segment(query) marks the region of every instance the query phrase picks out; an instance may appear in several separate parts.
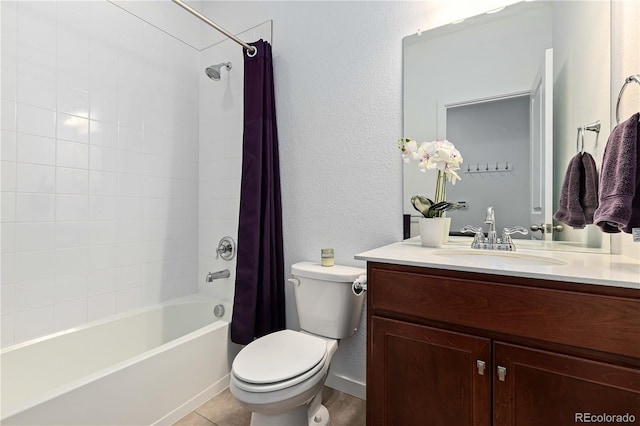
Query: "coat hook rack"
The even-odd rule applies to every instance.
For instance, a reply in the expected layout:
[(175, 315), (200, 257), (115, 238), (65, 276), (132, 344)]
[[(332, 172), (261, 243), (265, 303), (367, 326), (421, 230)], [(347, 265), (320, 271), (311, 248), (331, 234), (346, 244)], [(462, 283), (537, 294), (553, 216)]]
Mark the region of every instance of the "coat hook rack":
[(475, 163), (475, 165), (469, 164), (468, 163), (467, 168), (464, 172), (467, 174), (486, 173), (498, 173), (511, 172), (514, 170), (513, 163), (507, 161), (503, 162), (495, 162)]

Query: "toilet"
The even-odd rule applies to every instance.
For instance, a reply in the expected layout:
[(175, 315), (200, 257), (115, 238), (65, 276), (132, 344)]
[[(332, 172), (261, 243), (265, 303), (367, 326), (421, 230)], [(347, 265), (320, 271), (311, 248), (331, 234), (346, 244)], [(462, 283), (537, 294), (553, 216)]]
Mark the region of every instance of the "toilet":
[(232, 365), (230, 391), (238, 401), (252, 412), (251, 426), (325, 426), (330, 424), (329, 412), (322, 404), (322, 392), (332, 358), (338, 347), (338, 340), (353, 335), (360, 319), (364, 297), (355, 295), (351, 285), (357, 278), (366, 273), (364, 269), (346, 266), (323, 267), (319, 263), (302, 262), (292, 265), (291, 272), (297, 310), (301, 331), (283, 330), (266, 335), (250, 343), (239, 352)]

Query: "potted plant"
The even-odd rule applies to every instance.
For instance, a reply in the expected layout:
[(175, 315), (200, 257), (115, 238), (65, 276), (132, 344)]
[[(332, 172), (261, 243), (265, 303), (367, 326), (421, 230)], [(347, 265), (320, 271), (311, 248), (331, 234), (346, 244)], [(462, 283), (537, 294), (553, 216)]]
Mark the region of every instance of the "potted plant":
[(397, 145), (402, 152), (403, 160), (407, 163), (411, 160), (417, 160), (420, 171), (437, 170), (437, 175), (434, 201), (424, 196), (416, 195), (411, 198), (412, 205), (424, 216), (420, 220), (420, 231), (422, 246), (438, 247), (448, 238), (450, 219), (444, 216), (445, 212), (455, 210), (461, 207), (458, 203), (446, 202), (446, 184), (448, 180), (454, 186), (456, 181), (461, 179), (457, 172), (463, 159), (459, 151), (455, 148), (454, 144), (446, 140), (438, 140), (419, 143), (409, 138), (400, 138)]

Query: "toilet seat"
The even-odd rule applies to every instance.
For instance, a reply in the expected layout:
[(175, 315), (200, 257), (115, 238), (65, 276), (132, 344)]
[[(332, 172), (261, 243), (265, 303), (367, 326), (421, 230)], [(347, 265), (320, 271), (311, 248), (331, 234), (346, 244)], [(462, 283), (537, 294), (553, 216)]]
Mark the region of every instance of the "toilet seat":
[(254, 341), (241, 350), (234, 360), (232, 367), (232, 379), (238, 388), (251, 392), (270, 392), (293, 386), (304, 381), (318, 373), (323, 367), (327, 358), (327, 341), (321, 338), (291, 330), (282, 330), (265, 336)]

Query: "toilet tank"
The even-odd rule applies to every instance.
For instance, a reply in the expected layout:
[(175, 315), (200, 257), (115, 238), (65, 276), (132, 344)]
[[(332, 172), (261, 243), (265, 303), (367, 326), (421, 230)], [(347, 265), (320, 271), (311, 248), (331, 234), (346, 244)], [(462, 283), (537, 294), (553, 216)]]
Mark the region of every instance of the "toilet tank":
[(291, 266), (291, 273), (293, 277), (296, 306), (301, 329), (314, 334), (335, 339), (340, 339), (351, 336), (357, 328), (360, 318), (364, 299), (364, 295), (356, 296), (352, 290), (352, 283), (360, 276), (366, 274), (366, 270), (354, 267), (337, 265), (329, 267), (323, 267), (319, 263), (307, 262), (300, 262)]

